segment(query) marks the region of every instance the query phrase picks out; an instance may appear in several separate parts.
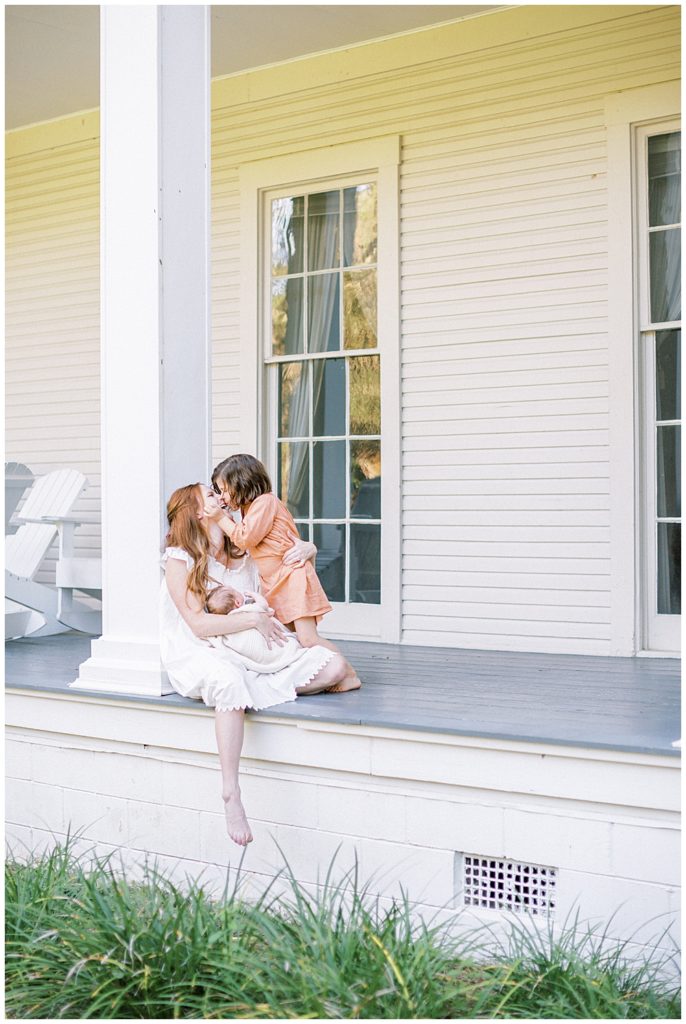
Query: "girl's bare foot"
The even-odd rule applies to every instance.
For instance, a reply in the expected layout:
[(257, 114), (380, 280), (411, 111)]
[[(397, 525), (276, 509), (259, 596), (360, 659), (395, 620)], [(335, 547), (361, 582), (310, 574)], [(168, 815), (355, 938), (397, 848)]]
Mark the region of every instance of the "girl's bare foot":
[(253, 837), (240, 797), (240, 793), (236, 793), (224, 798), (225, 810), (225, 817), (228, 835), (234, 842), (240, 846), (246, 846), (253, 841)]
[(338, 693), (345, 692), (361, 688), (361, 681), (355, 672), (353, 671), (345, 676), (342, 681), (326, 689), (326, 693)]

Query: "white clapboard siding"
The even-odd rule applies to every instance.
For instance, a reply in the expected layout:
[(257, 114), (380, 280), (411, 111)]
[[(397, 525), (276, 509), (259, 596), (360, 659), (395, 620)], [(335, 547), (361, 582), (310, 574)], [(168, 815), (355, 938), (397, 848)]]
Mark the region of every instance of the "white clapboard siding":
[[(47, 147), (40, 141), (32, 152), (30, 146), (8, 147), (7, 171), (6, 382), (6, 458), (27, 464), (36, 476), (65, 466), (77, 469), (87, 476), (90, 485), (73, 510), (98, 515), (100, 508), (99, 270), (99, 144), (97, 132), (75, 143), (70, 138), (70, 119), (65, 119), (64, 144)], [(76, 550), (91, 557), (100, 553), (100, 527), (88, 524), (77, 528)], [(37, 579), (54, 583), (55, 544)]]
[(391, 133), (402, 137), (400, 229), (403, 495), (403, 639), (408, 642), (522, 650), (603, 653), (610, 651), (611, 609), (608, 416), (610, 390), (607, 327), (608, 226), (604, 105), (606, 94), (679, 77), (678, 10), (615, 8), (603, 23), (565, 30), (381, 73), (366, 69), (338, 83), (289, 90), (285, 68), (282, 92), (251, 102), (231, 102), (227, 82), (225, 108), (214, 110), (214, 332), (216, 353), (225, 353), (222, 376), (214, 385), (215, 452), (219, 456), (236, 444), (240, 340), (232, 302), (237, 290), (238, 208), (237, 169), (243, 162)]

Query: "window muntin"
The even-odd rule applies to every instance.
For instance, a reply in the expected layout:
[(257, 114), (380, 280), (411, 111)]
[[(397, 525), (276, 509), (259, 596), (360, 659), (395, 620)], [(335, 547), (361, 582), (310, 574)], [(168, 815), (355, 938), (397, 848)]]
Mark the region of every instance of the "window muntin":
[(265, 362), (276, 407), (273, 423), (277, 491), (291, 511), (303, 536), (311, 538), (318, 548), (317, 570), (332, 602), (380, 604), (381, 500), (381, 458), (380, 361), (377, 325), (377, 186), (369, 180), (352, 185), (272, 198), (269, 208), (271, 235), (271, 340)]

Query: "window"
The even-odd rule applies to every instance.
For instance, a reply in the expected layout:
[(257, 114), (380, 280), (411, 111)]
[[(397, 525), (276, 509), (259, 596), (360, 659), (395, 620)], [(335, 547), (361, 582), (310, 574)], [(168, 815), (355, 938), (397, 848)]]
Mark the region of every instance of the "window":
[(315, 541), (319, 551), (317, 568), (334, 609), (322, 623), (327, 635), (395, 641), (400, 640), (400, 405), (398, 189), (399, 137), (389, 136), (266, 159), (241, 166), (241, 347), (240, 448), (258, 454), (270, 471), (275, 490), (291, 509), (301, 534)]
[(269, 345), (265, 361), (271, 405), (271, 462), (276, 468), (276, 490), (293, 515), (302, 536), (312, 539), (318, 548), (317, 572), (332, 603), (380, 605), (381, 596), (381, 428), (380, 359), (377, 324), (377, 183), (368, 179), (349, 186), (269, 197), (269, 217), (271, 241)]
[(680, 421), (681, 264), (680, 253), (680, 133), (676, 122), (663, 122), (636, 129), (636, 152), (638, 216), (638, 263), (641, 390), (642, 503), (641, 552), (643, 607), (643, 645), (649, 650), (677, 652), (679, 645), (680, 603), (680, 542), (681, 538)]

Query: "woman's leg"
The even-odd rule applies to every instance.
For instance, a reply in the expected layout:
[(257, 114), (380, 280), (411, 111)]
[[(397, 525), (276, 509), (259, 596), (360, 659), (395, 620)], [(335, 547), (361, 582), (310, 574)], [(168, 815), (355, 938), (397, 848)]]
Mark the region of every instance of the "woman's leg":
[(298, 695), (311, 695), (331, 689), (334, 685), (341, 684), (346, 678), (348, 671), (348, 664), (342, 654), (336, 653), (316, 675), (312, 680), (300, 687), (296, 688)]
[[(314, 617), (297, 618), (293, 623), (298, 640), (303, 647), (311, 647), (319, 645), (333, 651), (343, 659), (340, 649), (329, 640), (322, 637), (318, 634)], [(361, 687), (361, 682), (352, 666), (345, 658), (346, 672), (344, 678), (328, 688), (332, 692), (343, 692)]]
[(215, 729), (222, 775), (222, 795), (225, 807), (225, 817), (228, 834), (232, 840), (241, 846), (246, 846), (253, 838), (242, 804), (238, 778), (238, 772), (244, 732), (244, 710), (217, 711), (215, 713)]

